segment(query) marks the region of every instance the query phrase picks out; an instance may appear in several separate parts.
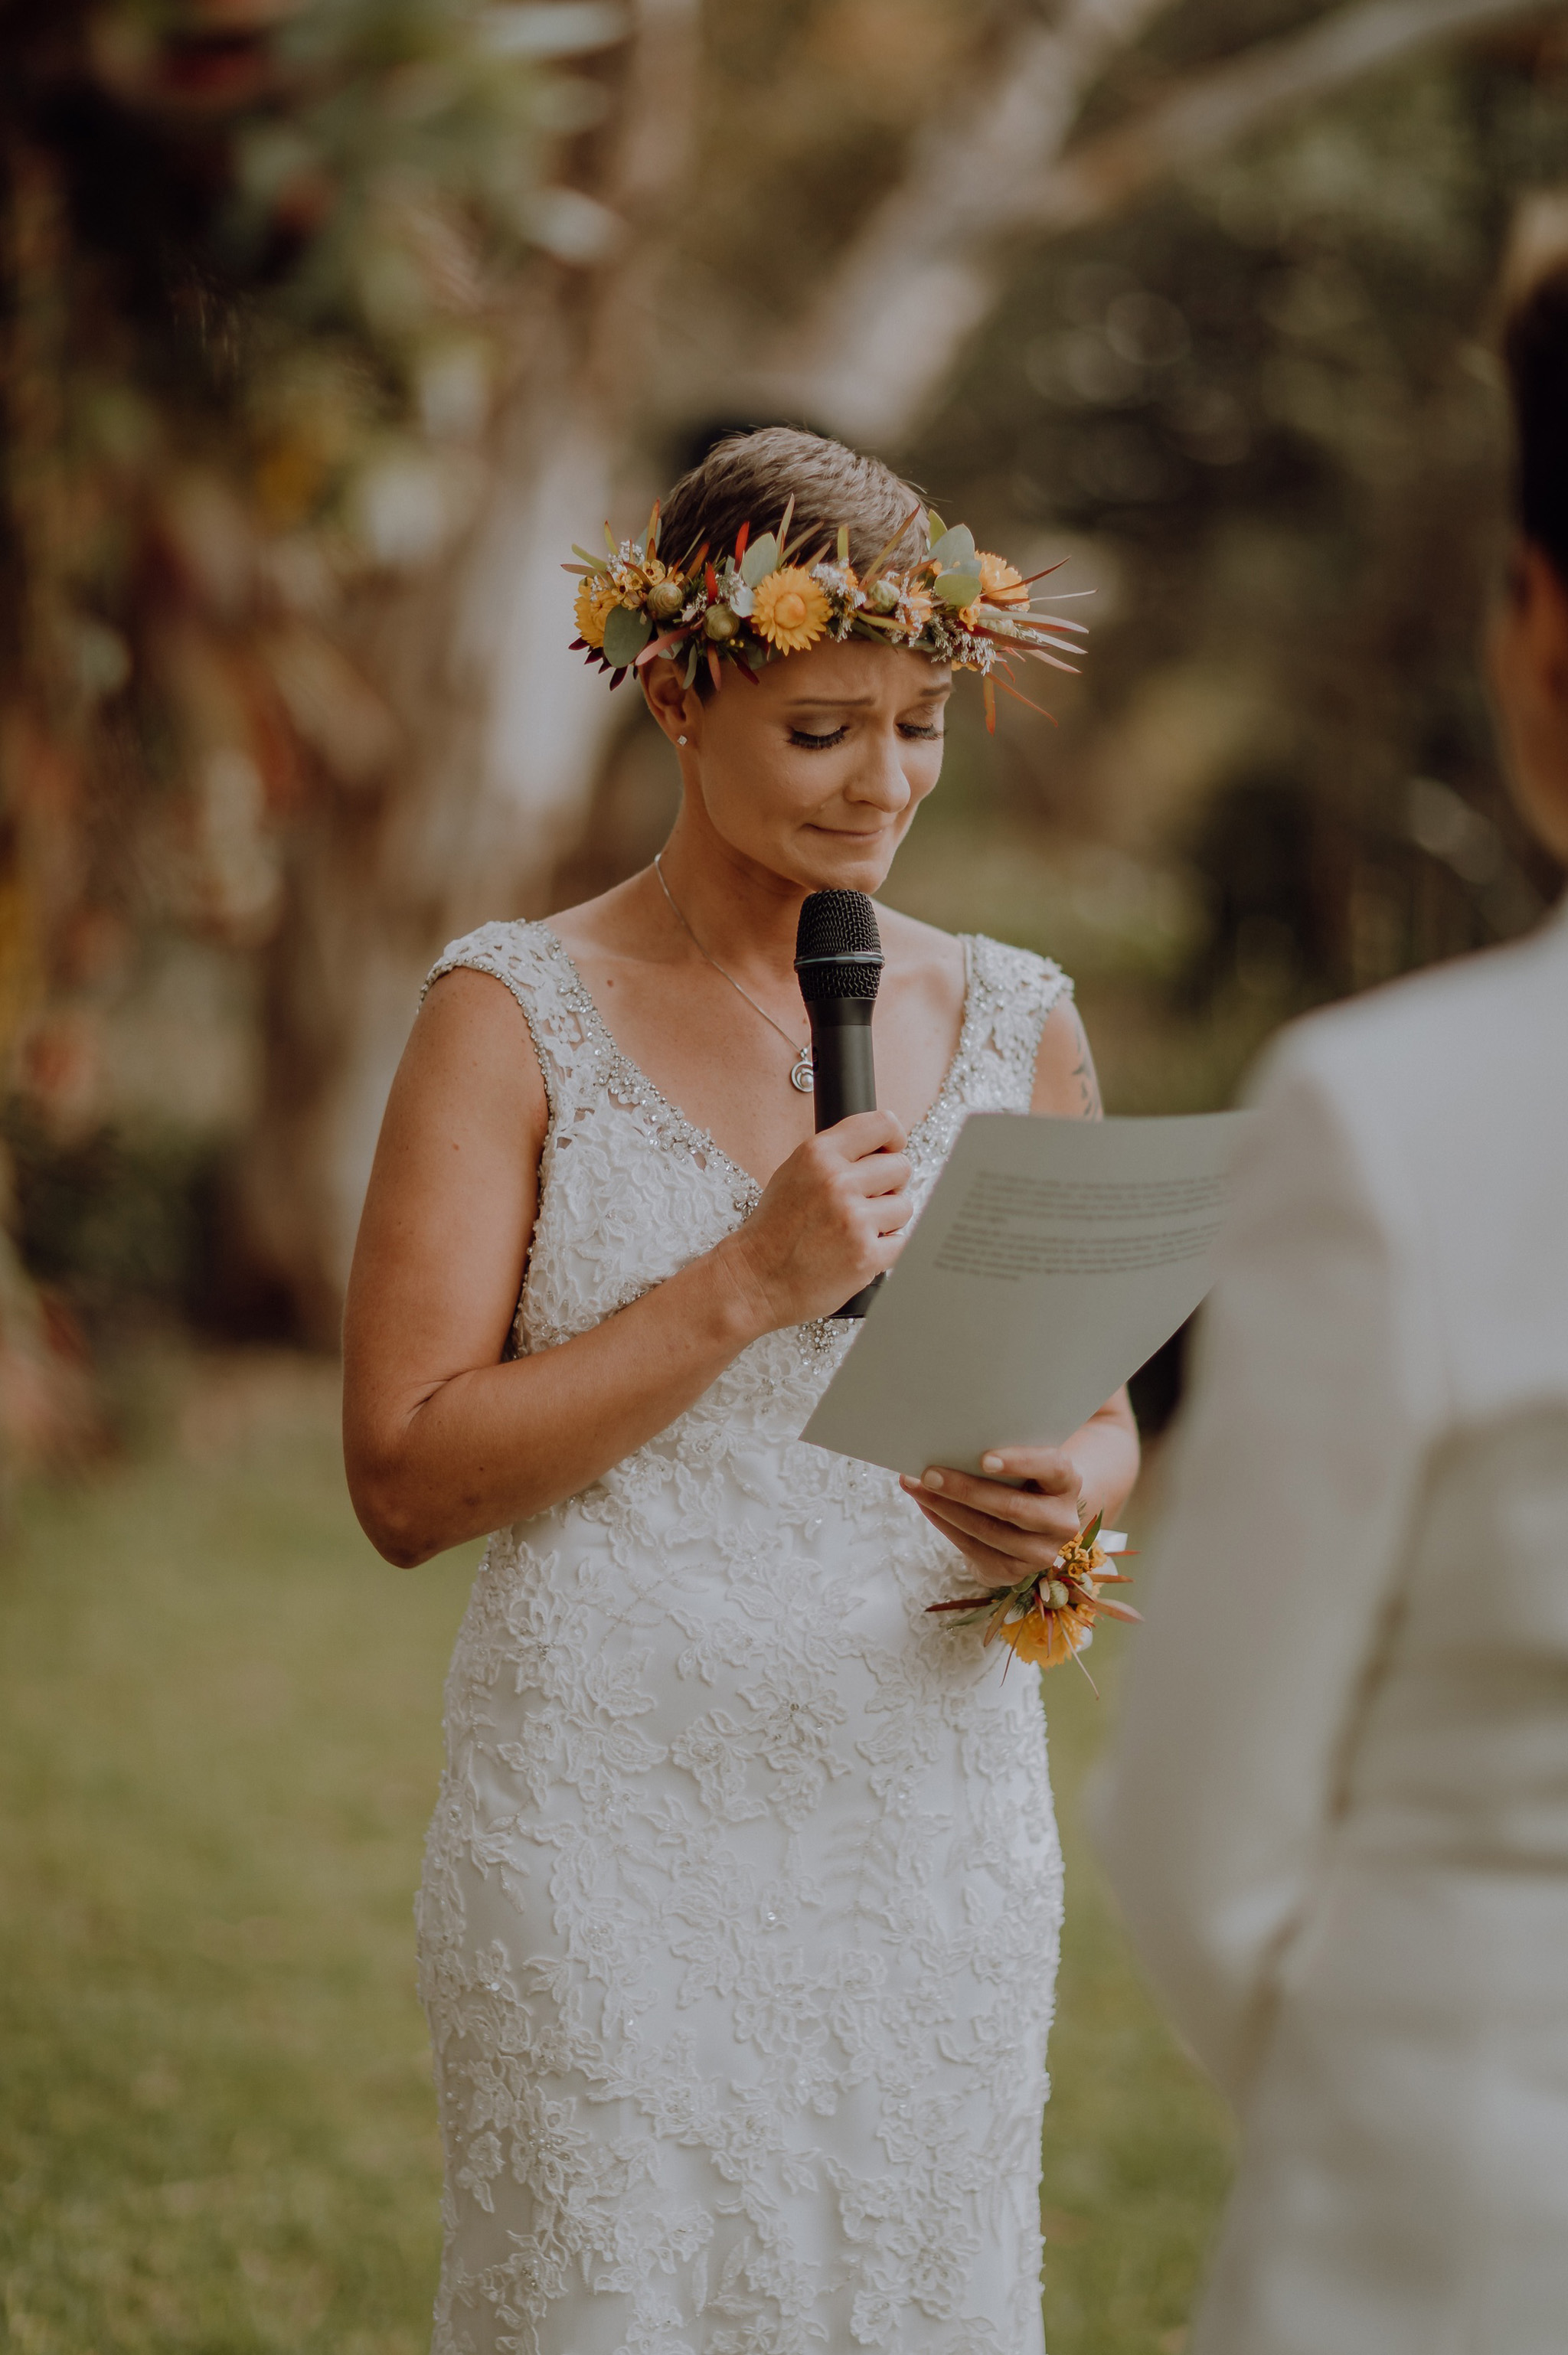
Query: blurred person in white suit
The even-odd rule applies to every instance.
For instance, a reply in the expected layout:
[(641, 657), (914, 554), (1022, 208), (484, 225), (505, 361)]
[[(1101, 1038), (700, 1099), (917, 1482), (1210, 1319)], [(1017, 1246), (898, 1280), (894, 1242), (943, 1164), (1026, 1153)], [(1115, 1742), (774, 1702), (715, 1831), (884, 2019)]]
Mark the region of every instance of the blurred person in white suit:
[[(1136, 1941), (1173, 2018), (1241, 2116), (1240, 2173), (1190, 2341), (1190, 2355), (1563, 2355), (1568, 2349), (1568, 916), (1561, 906), (1532, 938), (1405, 981), (1291, 1027), (1267, 1062), (1153, 1565), (1158, 1569), (1099, 1818), (1101, 1848)], [(1496, 711), (1518, 802), (1539, 837), (1568, 861), (1568, 237), (1546, 255), (1536, 258), (1511, 297), (1504, 347), (1518, 432), (1518, 538), (1488, 648)]]

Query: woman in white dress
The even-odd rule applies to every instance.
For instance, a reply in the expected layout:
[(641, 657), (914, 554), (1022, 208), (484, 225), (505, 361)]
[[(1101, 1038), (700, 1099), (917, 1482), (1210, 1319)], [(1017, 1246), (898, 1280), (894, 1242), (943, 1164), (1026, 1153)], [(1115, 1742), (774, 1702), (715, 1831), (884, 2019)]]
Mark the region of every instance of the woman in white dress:
[[(638, 674), (681, 768), (682, 808), (658, 867), (546, 924), (496, 922), (451, 946), (439, 963), (392, 1093), (360, 1235), (347, 1319), (346, 1444), (356, 1508), (382, 1553), (405, 1565), (492, 1530), (447, 1685), (447, 1767), (429, 1841), (419, 1929), (447, 2165), (440, 2355), (803, 2355), (862, 2348), (921, 2355), (1025, 2355), (1040, 2347), (1039, 2149), (1061, 1888), (1037, 1678), (924, 1612), (965, 1582), (958, 1558), (892, 1476), (803, 1445), (796, 1436), (853, 1331), (832, 1312), (891, 1262), (968, 1110), (1093, 1114), (1093, 1068), (1065, 975), (1038, 957), (885, 912), (875, 1050), (883, 1109), (813, 1136), (810, 1096), (791, 1083), (807, 1032), (792, 960), (802, 899), (822, 887), (875, 891), (939, 768), (951, 664), (977, 642), (923, 626), (917, 586), (884, 642), (810, 626), (874, 594), (879, 553), (924, 558), (926, 521), (906, 485), (836, 444), (775, 429), (725, 443), (671, 496), (662, 548), (729, 549), (791, 500), (812, 555), (845, 530), (822, 597), (774, 577), (755, 599), (778, 634), (717, 693), (721, 623)], [(1050, 1549), (1131, 1487), (1136, 1435), (1118, 1399), (1059, 1453), (1029, 1456), (1029, 1490), (965, 1485)], [(596, 573), (578, 602), (591, 647), (603, 634)], [(998, 598), (1017, 578), (987, 558)]]

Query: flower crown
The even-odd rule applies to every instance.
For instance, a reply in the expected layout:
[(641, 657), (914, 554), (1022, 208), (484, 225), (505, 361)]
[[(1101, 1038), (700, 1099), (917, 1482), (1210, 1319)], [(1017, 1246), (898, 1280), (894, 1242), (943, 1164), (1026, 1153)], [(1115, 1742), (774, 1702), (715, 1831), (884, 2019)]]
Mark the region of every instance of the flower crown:
[[(995, 685), (1028, 702), (995, 673), (1023, 655), (1069, 672), (1083, 625), (1034, 610), (1030, 588), (1060, 566), (1025, 580), (1001, 557), (978, 549), (967, 527), (946, 527), (936, 515), (917, 506), (862, 577), (850, 565), (848, 528), (840, 527), (831, 558), (822, 545), (803, 555), (810, 529), (790, 541), (793, 497), (777, 529), (752, 539), (750, 523), (740, 528), (733, 551), (715, 558), (705, 542), (670, 564), (659, 555), (659, 506), (641, 536), (615, 543), (606, 524), (607, 557), (573, 547), (580, 562), (562, 568), (582, 577), (575, 600), (576, 649), (612, 675), (611, 687), (659, 656), (685, 657), (684, 686), (691, 687), (704, 660), (715, 688), (728, 662), (752, 680), (771, 659), (852, 635), (908, 648), (982, 676), (988, 728), (995, 730)], [(918, 518), (927, 550), (914, 564), (894, 565), (888, 559)]]

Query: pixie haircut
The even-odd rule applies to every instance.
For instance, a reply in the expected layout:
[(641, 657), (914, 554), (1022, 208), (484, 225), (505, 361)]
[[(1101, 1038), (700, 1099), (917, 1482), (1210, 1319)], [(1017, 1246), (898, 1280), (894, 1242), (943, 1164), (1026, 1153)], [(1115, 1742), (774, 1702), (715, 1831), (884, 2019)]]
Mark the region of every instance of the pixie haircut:
[(1568, 586), (1568, 209), (1561, 199), (1522, 222), (1512, 284), (1506, 292), (1502, 347), (1516, 429), (1515, 501), (1519, 526), (1525, 538), (1542, 551), (1562, 581)]
[(741, 527), (750, 524), (753, 538), (775, 527), (793, 496), (792, 542), (804, 531), (807, 537), (802, 559), (820, 552), (830, 556), (838, 528), (848, 528), (851, 564), (864, 571), (884, 554), (909, 564), (925, 554), (920, 494), (877, 458), (857, 453), (836, 441), (793, 428), (774, 426), (728, 436), (677, 483), (663, 505), (660, 546), (666, 559), (677, 564), (705, 540), (717, 555), (731, 551)]

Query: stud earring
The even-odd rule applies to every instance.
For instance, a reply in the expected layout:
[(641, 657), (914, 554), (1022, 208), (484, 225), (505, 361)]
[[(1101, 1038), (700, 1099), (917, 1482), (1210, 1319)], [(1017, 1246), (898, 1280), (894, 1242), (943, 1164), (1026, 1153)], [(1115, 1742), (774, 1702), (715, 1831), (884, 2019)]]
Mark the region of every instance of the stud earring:
[(684, 734), (677, 737), (677, 744), (683, 747), (687, 745), (688, 740)]

